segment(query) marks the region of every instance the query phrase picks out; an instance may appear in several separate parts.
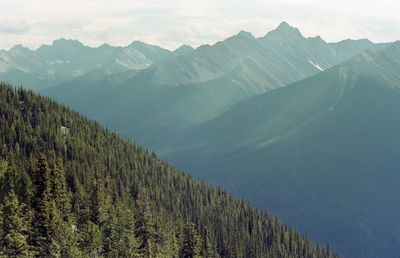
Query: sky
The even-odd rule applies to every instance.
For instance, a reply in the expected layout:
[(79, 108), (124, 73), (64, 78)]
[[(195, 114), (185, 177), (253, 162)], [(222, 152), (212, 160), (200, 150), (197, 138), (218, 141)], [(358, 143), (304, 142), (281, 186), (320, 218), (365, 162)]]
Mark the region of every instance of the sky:
[(320, 36), (327, 41), (332, 42), (350, 38), (354, 39), (367, 38), (375, 42), (386, 42), (400, 40), (400, 1), (394, 0), (239, 0), (85, 0), (0, 0), (1, 11), (0, 22), (0, 49), (8, 49), (19, 43), (33, 49), (59, 38), (77, 39), (87, 45), (95, 47), (105, 43), (116, 46), (125, 46), (136, 40), (161, 46), (172, 50), (183, 44), (188, 44), (196, 47), (202, 44), (212, 44), (235, 34), (242, 30), (250, 32), (257, 37), (261, 37), (284, 21), (297, 28), (306, 36)]

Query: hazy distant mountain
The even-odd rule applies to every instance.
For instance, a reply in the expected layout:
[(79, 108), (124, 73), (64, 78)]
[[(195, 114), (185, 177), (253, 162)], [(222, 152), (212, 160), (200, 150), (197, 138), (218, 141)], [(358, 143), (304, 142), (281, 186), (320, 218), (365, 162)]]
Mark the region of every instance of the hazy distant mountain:
[[(183, 46), (170, 54), (157, 48), (135, 43), (125, 48), (111, 48), (106, 45), (99, 48), (113, 57), (109, 63), (108, 55), (93, 54), (91, 63), (103, 64), (77, 77), (66, 80), (41, 92), (46, 95), (53, 97), (146, 146), (156, 150), (173, 163), (213, 182), (225, 186), (262, 207), (267, 207), (318, 240), (328, 241), (344, 253), (360, 257), (396, 257), (400, 229), (396, 225), (399, 204), (394, 201), (387, 203), (389, 196), (397, 194), (399, 159), (400, 104), (399, 89), (399, 44), (375, 44), (367, 40), (348, 40), (336, 43), (327, 43), (319, 37), (306, 38), (296, 29), (284, 22), (263, 37), (257, 38), (244, 31), (212, 46), (206, 45), (193, 49)], [(29, 62), (53, 62), (43, 54), (34, 52)], [(72, 74), (75, 68), (65, 63), (61, 73)], [(17, 71), (29, 72), (22, 63)], [(79, 61), (81, 67), (85, 67), (85, 61)]]
[(236, 69), (243, 69), (243, 67), (260, 68), (261, 73), (257, 74), (258, 80), (254, 82), (252, 91), (259, 92), (278, 87), (305, 77), (327, 68), (372, 46), (355, 41), (346, 47), (334, 48), (320, 38), (304, 38), (298, 30), (283, 22), (273, 31), (269, 33), (264, 37), (256, 39), (250, 33), (242, 31), (238, 34), (212, 46), (206, 45), (199, 47), (188, 55), (179, 56), (173, 59), (158, 63), (149, 69), (141, 72), (136, 81), (149, 85), (166, 86), (178, 86), (186, 84), (214, 80), (225, 76)]
[[(212, 46), (205, 45), (193, 50), (186, 48), (186, 53), (154, 64), (150, 67), (124, 78), (119, 84), (99, 76), (99, 79), (85, 82), (80, 79), (63, 83), (42, 92), (76, 108), (93, 118), (97, 119), (110, 127), (117, 129), (126, 136), (132, 137), (152, 148), (157, 148), (158, 142), (172, 132), (212, 119), (243, 99), (289, 84), (313, 75), (338, 63), (373, 45), (373, 43), (367, 45), (362, 42), (353, 41), (336, 49), (318, 37), (314, 38), (306, 38), (296, 29), (283, 22), (277, 29), (258, 39), (247, 32), (242, 32)], [(111, 77), (116, 78), (116, 74)]]
[[(352, 257), (396, 257), (400, 252), (400, 225), (397, 218), (400, 213), (400, 201), (392, 196), (400, 196), (400, 111), (400, 41), (382, 51), (367, 51), (345, 62), (298, 83), (244, 100), (217, 118), (169, 139), (164, 156), (179, 167), (189, 169), (196, 175), (229, 188), (241, 196), (250, 199), (260, 207), (267, 207), (284, 218), (285, 222), (295, 225), (315, 239), (329, 241), (335, 248)], [(171, 146), (177, 147), (173, 152)]]
[(381, 43), (377, 44), (370, 41), (370, 40), (366, 39), (354, 40), (348, 39), (339, 42), (333, 43), (329, 43), (331, 47), (335, 50), (337, 54), (339, 59), (346, 59), (349, 57), (347, 56), (352, 56), (363, 51), (364, 50), (368, 49), (375, 50), (381, 50), (385, 48), (391, 44), (389, 43)]
[(194, 48), (189, 45), (183, 45), (181, 46), (174, 51), (175, 54), (178, 55), (188, 54), (194, 51)]
[(95, 48), (88, 47), (76, 40), (59, 39), (54, 41), (51, 45), (44, 45), (33, 51), (18, 45), (14, 47), (9, 51), (4, 51), (0, 52), (0, 79), (8, 81), (17, 84), (22, 84), (26, 87), (36, 89), (43, 89), (58, 83), (84, 75), (95, 70), (100, 69), (107, 74), (148, 68), (155, 62), (162, 61), (177, 55), (169, 50), (139, 42), (134, 42), (130, 45), (126, 47), (115, 47), (105, 44), (99, 47)]

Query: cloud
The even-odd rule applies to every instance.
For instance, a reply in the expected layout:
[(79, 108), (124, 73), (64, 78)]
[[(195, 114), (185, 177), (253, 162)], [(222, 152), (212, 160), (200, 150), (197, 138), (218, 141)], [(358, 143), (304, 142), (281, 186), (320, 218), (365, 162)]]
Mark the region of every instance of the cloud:
[[(201, 0), (90, 0), (15, 0), (2, 2), (2, 16), (0, 20), (0, 48), (9, 48), (16, 44), (22, 44), (34, 49), (43, 43), (48, 44), (60, 37), (77, 39), (86, 44), (97, 46), (105, 42), (114, 45), (128, 45), (135, 39), (173, 49), (184, 43), (196, 46), (203, 44), (212, 44), (245, 29), (256, 36), (263, 36), (284, 20), (297, 27), (307, 36), (320, 35), (329, 42), (347, 38), (367, 38), (379, 42), (399, 39), (400, 5), (396, 0), (380, 0), (378, 5), (374, 0), (339, 0), (333, 1), (321, 0)], [(26, 22), (5, 22), (18, 20)]]
[(22, 34), (28, 32), (30, 29), (29, 25), (25, 22), (21, 21), (17, 22), (10, 22), (4, 21), (6, 22), (0, 22), (0, 33), (3, 34)]
[[(398, 34), (394, 33), (395, 28), (399, 23), (400, 3), (396, 0), (381, 0), (378, 2), (375, 0), (356, 0), (352, 1), (344, 0), (337, 0), (333, 1), (323, 0), (304, 0), (300, 1), (286, 0), (257, 0), (263, 10), (263, 15), (275, 20), (285, 20), (294, 26), (299, 27), (304, 34), (309, 35), (320, 35), (325, 39), (329, 41), (337, 41), (348, 38), (369, 38), (374, 41), (380, 42), (393, 41), (399, 38)], [(372, 29), (372, 27), (380, 27), (379, 31)], [(386, 21), (391, 19), (391, 23)], [(386, 26), (379, 26), (384, 24)]]

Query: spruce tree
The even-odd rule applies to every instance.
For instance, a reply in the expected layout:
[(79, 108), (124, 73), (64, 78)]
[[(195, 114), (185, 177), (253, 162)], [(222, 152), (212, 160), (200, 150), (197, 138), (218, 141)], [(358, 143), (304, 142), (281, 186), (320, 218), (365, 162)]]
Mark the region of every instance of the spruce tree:
[(77, 244), (78, 236), (71, 214), (71, 202), (66, 187), (64, 171), (53, 165), (50, 171), (50, 179), (49, 188), (51, 200), (50, 199), (51, 211), (51, 220), (50, 235), (53, 239), (53, 245), (57, 243), (57, 248), (61, 257), (79, 257), (82, 255)]
[(214, 250), (214, 244), (210, 241), (209, 232), (207, 227), (203, 227), (201, 231), (202, 246), (201, 251), (201, 256), (205, 258), (212, 258), (216, 257), (216, 254)]
[(157, 237), (156, 235), (154, 219), (150, 209), (150, 202), (149, 197), (147, 192), (144, 188), (139, 194), (137, 202), (137, 206), (136, 227), (136, 233), (135, 235), (139, 242), (139, 248), (138, 246), (139, 253), (141, 257), (148, 258), (152, 258), (156, 256), (156, 241)]
[(104, 223), (102, 227), (103, 235), (103, 243), (104, 249), (103, 253), (108, 257), (139, 257), (138, 248), (138, 242), (135, 236), (135, 222), (133, 214), (131, 210), (126, 208), (120, 201), (115, 206), (115, 208), (110, 211), (107, 218)]
[(45, 157), (41, 156), (38, 160), (37, 167), (33, 172), (34, 196), (31, 204), (33, 212), (33, 231), (32, 242), (35, 247), (39, 257), (60, 257), (60, 248), (59, 244), (56, 240), (55, 236), (59, 234), (56, 229), (60, 216), (57, 210), (54, 200), (51, 199), (50, 186), (48, 163)]
[(66, 181), (63, 169), (58, 168), (56, 165), (53, 165), (50, 171), (50, 189), (51, 197), (55, 202), (58, 210), (60, 211), (63, 221), (68, 222), (70, 221), (71, 205), (70, 197), (66, 185)]
[(88, 219), (83, 226), (83, 229), (81, 233), (82, 239), (81, 244), (82, 248), (86, 251), (86, 254), (91, 257), (100, 257), (104, 252), (108, 252), (103, 248), (108, 245), (104, 245), (103, 232), (104, 228), (106, 225), (106, 218), (107, 218), (105, 202), (108, 197), (106, 196), (102, 181), (97, 171), (95, 175), (91, 180), (91, 186), (89, 196), (89, 202)]
[(83, 250), (87, 257), (98, 258), (96, 257), (101, 257), (101, 255), (103, 251), (103, 244), (102, 233), (98, 225), (97, 225), (90, 221), (88, 221), (81, 230), (81, 237), (80, 246), (81, 250)]
[(0, 200), (4, 200), (7, 195), (11, 192), (15, 192), (16, 187), (17, 189), (18, 181), (18, 175), (14, 168), (6, 161), (1, 159), (0, 164)]
[(4, 255), (5, 257), (14, 258), (20, 257), (23, 258), (34, 257), (34, 253), (31, 246), (28, 243), (28, 227), (27, 218), (23, 215), (22, 208), (20, 204), (16, 195), (12, 192), (6, 196), (2, 213), (3, 220), (1, 224), (1, 230), (0, 245), (2, 248), (2, 252), (0, 255)]
[(202, 243), (201, 238), (195, 227), (196, 226), (192, 223), (189, 222), (183, 227), (182, 232), (182, 241), (181, 248), (179, 256), (181, 258), (192, 258), (197, 257), (200, 255)]
[[(298, 257), (338, 257), (329, 249), (316, 245), (293, 230), (289, 229), (270, 216), (259, 212), (248, 204), (237, 200), (221, 189), (211, 188), (204, 182), (198, 182), (158, 159), (143, 148), (122, 139), (118, 136), (103, 129), (97, 124), (47, 99), (37, 96), (33, 92), (4, 86), (0, 81), (0, 160), (4, 159), (9, 162), (0, 162), (0, 241), (3, 246), (5, 232), (11, 232), (10, 227), (20, 233), (6, 239), (16, 239), (14, 246), (25, 247), (24, 240), (35, 250), (38, 257), (179, 257), (180, 250), (188, 257), (198, 255), (195, 230), (184, 238), (183, 229), (186, 221), (195, 221), (202, 240), (200, 257)], [(10, 191), (17, 196), (20, 216), (1, 215)], [(21, 222), (24, 226), (3, 227), (3, 222), (12, 217), (25, 219)], [(61, 135), (61, 125), (67, 125), (70, 129), (68, 136)], [(1, 258), (13, 255), (2, 252)], [(0, 245), (0, 253), (4, 248)]]

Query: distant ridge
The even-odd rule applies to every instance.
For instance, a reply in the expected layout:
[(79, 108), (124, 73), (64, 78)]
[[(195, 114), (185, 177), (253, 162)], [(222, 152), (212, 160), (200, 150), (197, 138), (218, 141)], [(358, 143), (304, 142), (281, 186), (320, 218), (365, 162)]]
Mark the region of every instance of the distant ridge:
[(396, 186), (400, 179), (400, 43), (396, 42), (381, 51), (367, 51), (311, 77), (288, 86), (246, 99), (216, 118), (168, 138), (175, 142), (165, 142), (165, 158), (180, 167), (191, 170), (193, 174), (216, 184), (222, 185), (251, 200), (259, 207), (269, 207), (287, 222), (307, 232), (310, 236), (323, 241), (331, 240), (331, 246), (350, 257), (395, 257), (400, 251), (397, 241), (400, 231), (396, 218), (389, 215), (400, 213), (396, 200), (387, 196), (399, 196), (400, 190)]
[(195, 49), (183, 47), (173, 52), (138, 42), (128, 47), (115, 48), (105, 44), (98, 48), (77, 47), (77, 51), (48, 51), (41, 55), (22, 47), (0, 53), (0, 78), (39, 89), (40, 93), (64, 103), (113, 130), (157, 152), (162, 157), (212, 183), (221, 185), (250, 200), (260, 208), (270, 207), (274, 214), (279, 214), (286, 222), (299, 228), (315, 239), (325, 241), (329, 239), (337, 250), (355, 257), (395, 257), (398, 253), (399, 228), (396, 220), (400, 205), (393, 196), (398, 196), (399, 142), (399, 50), (398, 43), (377, 44), (366, 39), (327, 43), (320, 37), (304, 37), (299, 30), (284, 22), (274, 30), (259, 38), (243, 31), (213, 45), (203, 45)]
[(75, 78), (100, 69), (107, 72), (108, 74), (148, 68), (154, 63), (176, 56), (177, 54), (162, 48), (137, 41), (125, 47), (113, 47), (105, 43), (97, 48), (85, 46), (80, 41), (61, 38), (53, 41), (52, 45), (43, 45), (35, 50), (31, 50), (20, 45), (16, 45), (8, 51), (4, 51), (0, 52), (0, 79), (4, 80), (17, 84), (23, 83), (25, 87), (37, 90), (47, 88), (61, 82)]
[[(146, 69), (121, 75), (119, 80), (115, 80), (119, 73), (102, 73), (97, 77), (91, 76), (91, 80), (86, 80), (86, 75), (71, 81), (66, 81), (41, 92), (74, 107), (93, 118), (97, 119), (106, 125), (119, 130), (123, 135), (134, 138), (148, 147), (158, 149), (159, 142), (171, 133), (214, 118), (243, 99), (281, 87), (316, 74), (368, 48), (378, 46), (371, 42), (348, 41), (347, 43), (331, 45), (319, 38), (304, 38), (298, 30), (285, 23), (281, 23), (277, 29), (260, 38), (256, 38), (249, 33), (243, 31), (211, 46), (205, 45), (177, 56), (154, 63)], [(143, 112), (131, 112), (139, 109)]]

